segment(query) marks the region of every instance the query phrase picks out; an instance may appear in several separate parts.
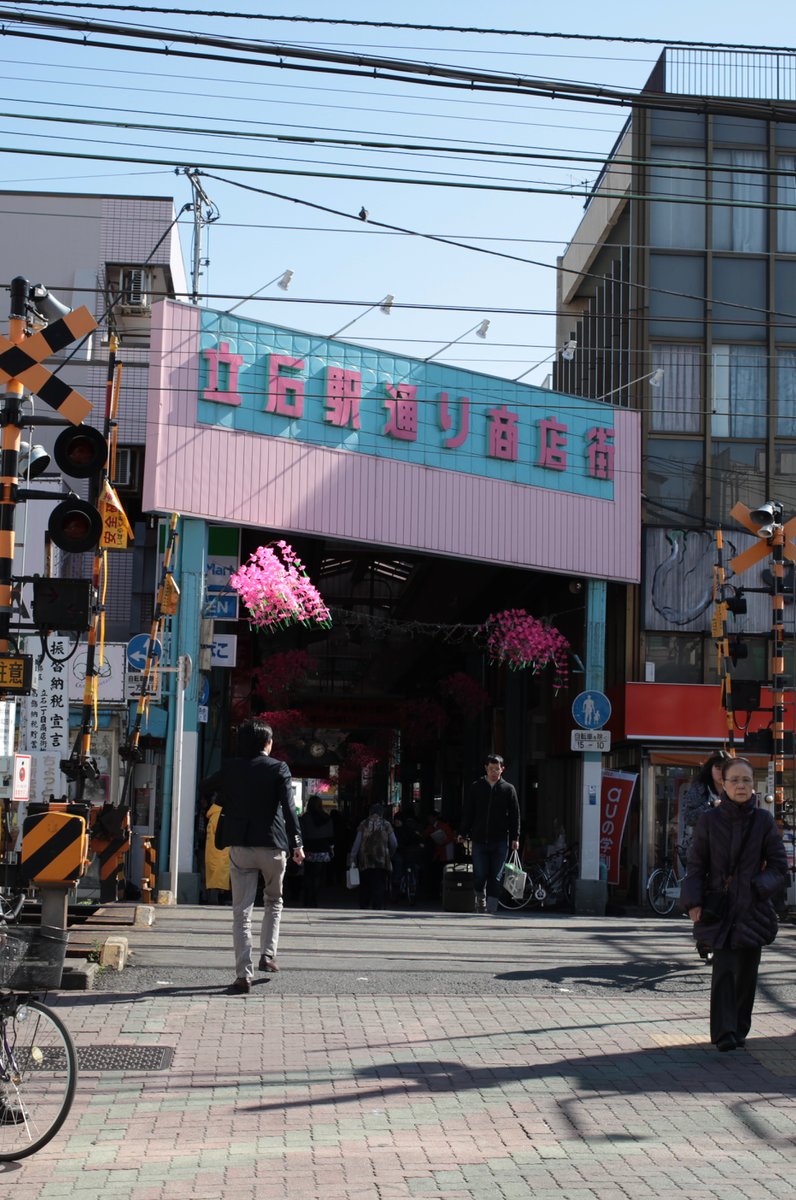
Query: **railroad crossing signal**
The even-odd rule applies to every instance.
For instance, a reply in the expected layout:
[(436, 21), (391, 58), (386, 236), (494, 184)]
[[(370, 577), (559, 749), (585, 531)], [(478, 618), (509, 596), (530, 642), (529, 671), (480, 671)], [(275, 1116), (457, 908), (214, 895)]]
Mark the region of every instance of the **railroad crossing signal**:
[[(768, 558), (771, 552), (768, 540), (763, 536), (759, 542), (751, 546), (732, 559), (730, 564), (735, 574), (739, 575), (758, 562)], [(729, 514), (739, 523), (752, 533), (758, 536), (763, 523), (753, 520), (749, 507), (738, 501)], [(796, 547), (790, 539), (796, 536), (796, 516), (783, 525), (784, 540), (783, 551), (784, 557), (796, 563)]]
[(0, 333), (0, 386), (15, 381), (36, 394), (60, 415), (74, 425), (79, 425), (92, 410), (92, 405), (86, 398), (42, 365), (43, 360), (97, 328), (96, 320), (84, 306), (55, 321), (20, 344), (16, 344)]

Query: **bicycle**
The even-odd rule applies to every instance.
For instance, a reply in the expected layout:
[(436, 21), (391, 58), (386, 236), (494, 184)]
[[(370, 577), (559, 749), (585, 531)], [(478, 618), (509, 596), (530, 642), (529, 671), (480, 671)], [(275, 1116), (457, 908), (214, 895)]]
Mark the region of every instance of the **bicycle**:
[(527, 875), (523, 895), (516, 899), (502, 888), (499, 894), (498, 901), (500, 906), (509, 910), (516, 910), (531, 906), (541, 908), (560, 904), (569, 909), (573, 908), (575, 882), (578, 873), (577, 846), (573, 845), (549, 857), (541, 862), (522, 863)]
[(34, 994), (60, 986), (66, 949), (66, 931), (48, 926), (22, 926), (17, 922), (25, 900), (24, 894), (10, 898), (0, 896), (0, 1162), (18, 1160), (33, 1154), (46, 1145), (62, 1127), (73, 1103), (77, 1080), (77, 1056), (72, 1038), (59, 1016)]
[(675, 848), (676, 859), (672, 860), (668, 855), (664, 858), (663, 863), (652, 871), (647, 880), (646, 891), (648, 902), (655, 913), (661, 916), (667, 916), (674, 910), (680, 891), (680, 878), (676, 869), (678, 861), (683, 869), (686, 865), (686, 847), (678, 843)]

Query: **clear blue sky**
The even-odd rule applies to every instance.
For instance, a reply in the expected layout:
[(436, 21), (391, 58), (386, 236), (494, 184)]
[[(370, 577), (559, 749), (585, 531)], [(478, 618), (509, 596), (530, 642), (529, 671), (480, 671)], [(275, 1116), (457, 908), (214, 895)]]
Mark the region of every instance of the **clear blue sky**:
[[(232, 63), (220, 64), (18, 38), (3, 37), (2, 185), (6, 189), (171, 194), (178, 207), (191, 198), (189, 184), (170, 167), (22, 156), (20, 148), (139, 156), (167, 163), (219, 163), (218, 175), (356, 215), (363, 206), (373, 218), (410, 229), (448, 236), (541, 261), (546, 267), (514, 263), (409, 237), (379, 233), (372, 225), (245, 192), (225, 182), (205, 181), (206, 191), (221, 213), (208, 234), (209, 259), (200, 287), (213, 308), (230, 306), (213, 295), (246, 296), (289, 267), (295, 272), (289, 298), (376, 303), (391, 292), (399, 303), (430, 306), (369, 313), (344, 336), (423, 357), (488, 317), (492, 322), (486, 342), (469, 337), (443, 360), (513, 378), (554, 350), (555, 260), (578, 225), (583, 198), (370, 182), (348, 177), (355, 174), (578, 189), (594, 178), (595, 166), (479, 159), (467, 150), (475, 146), (603, 155), (609, 151), (628, 114), (619, 109), (442, 88)], [(269, 21), (104, 11), (64, 5), (40, 10), (172, 30), (277, 41), (420, 61), (634, 88), (643, 86), (660, 46), (299, 24)], [(670, 3), (657, 9), (628, 3), (540, 5), (525, 2), (376, 4), (371, 0), (273, 0), (269, 12), (642, 37), (780, 45), (791, 27), (792, 8), (778, 1), (755, 9), (740, 3)], [(240, 313), (328, 335), (360, 311), (332, 303), (289, 303), (274, 287)], [(427, 143), (424, 153), (264, 142), (249, 136), (258, 131)], [(33, 121), (32, 116), (113, 121), (123, 118), (174, 127), (175, 131), (152, 132)], [(210, 0), (188, 6), (252, 14), (262, 10), (264, 0)], [(343, 179), (302, 178), (283, 174), (288, 169), (337, 172)], [(278, 174), (238, 174), (223, 168), (245, 163), (276, 169)], [(190, 259), (190, 218), (183, 218), (185, 257)], [(526, 379), (540, 383), (550, 367), (544, 365)], [(528, 315), (497, 315), (503, 307), (528, 310)], [(461, 148), (456, 155), (438, 153), (441, 145)]]

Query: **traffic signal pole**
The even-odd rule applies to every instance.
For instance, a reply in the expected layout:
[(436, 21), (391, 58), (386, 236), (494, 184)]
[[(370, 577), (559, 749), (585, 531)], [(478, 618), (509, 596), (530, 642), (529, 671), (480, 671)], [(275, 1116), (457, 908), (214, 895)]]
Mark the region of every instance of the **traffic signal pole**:
[[(13, 378), (8, 381), (2, 412), (2, 439), (0, 445), (0, 653), (7, 653), (9, 649), (13, 591), (12, 579), (15, 544), (15, 511), (17, 502), (19, 453), (21, 440), (20, 407), (24, 392), (23, 385)], [(9, 339), (15, 346), (21, 344), (25, 338), (28, 288), (27, 281), (17, 276), (12, 282), (9, 333)]]
[(784, 698), (785, 676), (784, 653), (784, 560), (785, 532), (782, 523), (778, 522), (774, 525), (769, 541), (771, 547), (773, 587), (772, 601), (771, 668), (773, 699), (772, 729), (773, 741), (775, 816), (782, 816), (784, 800)]

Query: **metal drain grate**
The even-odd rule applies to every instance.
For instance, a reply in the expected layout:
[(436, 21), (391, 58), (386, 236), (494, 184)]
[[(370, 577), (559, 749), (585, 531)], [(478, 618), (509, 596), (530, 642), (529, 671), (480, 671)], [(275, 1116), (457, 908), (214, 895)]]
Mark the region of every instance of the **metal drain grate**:
[(79, 1070), (94, 1072), (111, 1071), (157, 1071), (167, 1069), (172, 1063), (175, 1049), (169, 1046), (100, 1044), (77, 1048)]

